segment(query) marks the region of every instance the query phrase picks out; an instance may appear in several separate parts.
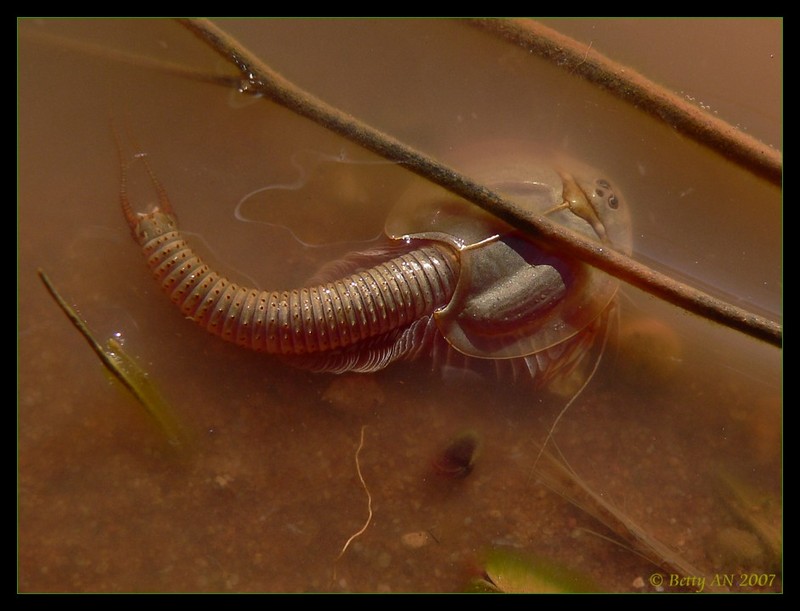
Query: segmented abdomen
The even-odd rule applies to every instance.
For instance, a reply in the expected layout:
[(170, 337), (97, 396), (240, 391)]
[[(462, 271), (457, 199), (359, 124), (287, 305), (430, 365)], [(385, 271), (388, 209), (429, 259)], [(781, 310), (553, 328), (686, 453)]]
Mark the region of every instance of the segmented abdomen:
[(210, 269), (183, 239), (171, 216), (155, 210), (140, 225), (139, 239), (153, 274), (174, 303), (179, 306), (183, 314), (222, 339), (256, 351), (285, 355), (314, 355), (342, 349), (403, 327), (447, 304), (451, 299), (458, 277), (459, 265), (456, 253), (447, 246), (433, 243), (416, 248), (341, 279), (306, 288), (284, 291), (260, 291), (233, 283)]

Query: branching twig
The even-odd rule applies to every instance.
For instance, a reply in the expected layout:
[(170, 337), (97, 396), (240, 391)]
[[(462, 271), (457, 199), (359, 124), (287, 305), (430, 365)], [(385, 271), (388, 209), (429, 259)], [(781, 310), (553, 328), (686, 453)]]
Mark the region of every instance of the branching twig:
[(777, 346), (782, 345), (782, 325), (732, 305), (673, 279), (587, 238), (521, 208), (512, 201), (508, 200), (435, 160), (307, 93), (273, 70), (229, 35), (207, 19), (181, 19), (181, 23), (224, 57), (235, 64), (251, 85), (248, 90), (261, 95), (394, 162), (461, 197), (467, 199), (521, 231), (556, 245), (567, 255), (577, 258), (677, 306)]

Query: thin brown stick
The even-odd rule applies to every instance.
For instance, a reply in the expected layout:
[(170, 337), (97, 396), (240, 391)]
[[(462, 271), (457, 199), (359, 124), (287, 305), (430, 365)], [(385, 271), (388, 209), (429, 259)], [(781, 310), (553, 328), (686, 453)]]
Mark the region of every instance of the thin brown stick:
[(569, 71), (606, 90), (703, 145), (778, 186), (782, 185), (782, 153), (707, 112), (630, 68), (611, 60), (585, 44), (575, 40), (531, 19), (475, 18), (464, 21), (482, 30), (500, 37)]
[(411, 171), (459, 196), (472, 202), (521, 231), (556, 245), (566, 254), (577, 258), (653, 295), (689, 311), (777, 346), (782, 346), (782, 325), (732, 305), (675, 280), (600, 244), (528, 211), (415, 149), (310, 95), (273, 70), (215, 24), (205, 19), (181, 19), (181, 23), (221, 55), (236, 65), (251, 84), (249, 91), (256, 92), (387, 159), (401, 164)]

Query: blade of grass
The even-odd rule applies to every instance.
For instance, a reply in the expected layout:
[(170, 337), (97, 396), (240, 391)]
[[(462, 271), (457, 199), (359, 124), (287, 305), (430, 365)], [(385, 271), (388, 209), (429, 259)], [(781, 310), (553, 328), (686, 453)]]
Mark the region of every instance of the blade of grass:
[(72, 324), (81, 334), (106, 368), (137, 400), (154, 420), (172, 446), (182, 446), (186, 440), (183, 431), (175, 418), (169, 405), (150, 380), (148, 375), (123, 349), (115, 339), (109, 338), (105, 347), (98, 342), (88, 326), (62, 297), (43, 270), (39, 269), (37, 272), (45, 287)]
[[(703, 572), (683, 559), (679, 554), (654, 537), (587, 485), (585, 481), (579, 477), (560, 455), (557, 456), (546, 450), (542, 455), (536, 473), (541, 482), (557, 494), (604, 525), (642, 557), (669, 573), (675, 573), (688, 577), (702, 576)], [(706, 584), (705, 590), (710, 592), (719, 591), (713, 584)]]

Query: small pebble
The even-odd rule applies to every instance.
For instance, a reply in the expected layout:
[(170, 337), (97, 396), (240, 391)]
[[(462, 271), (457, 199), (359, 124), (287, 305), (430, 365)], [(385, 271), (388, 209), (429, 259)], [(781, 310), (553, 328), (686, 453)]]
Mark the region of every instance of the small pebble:
[(428, 544), (431, 538), (430, 534), (424, 531), (413, 532), (405, 533), (401, 538), (402, 544), (412, 549), (418, 549)]

